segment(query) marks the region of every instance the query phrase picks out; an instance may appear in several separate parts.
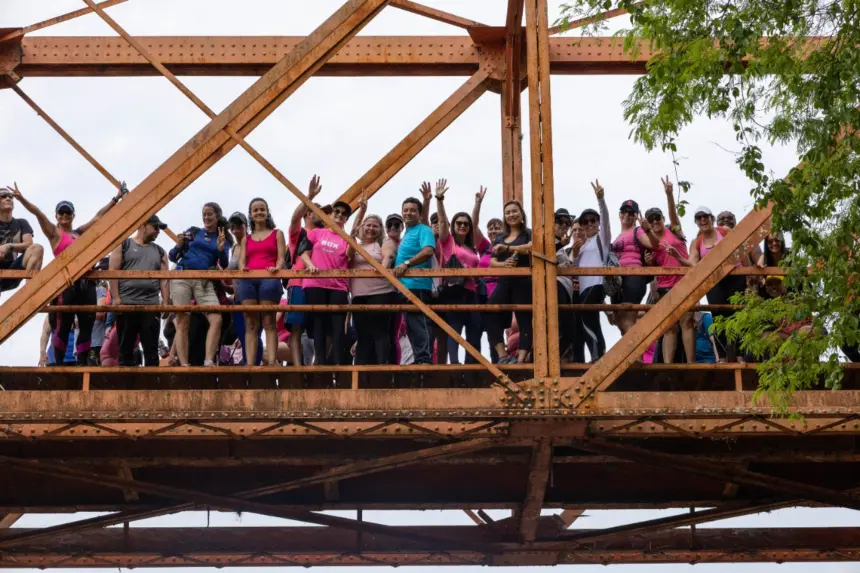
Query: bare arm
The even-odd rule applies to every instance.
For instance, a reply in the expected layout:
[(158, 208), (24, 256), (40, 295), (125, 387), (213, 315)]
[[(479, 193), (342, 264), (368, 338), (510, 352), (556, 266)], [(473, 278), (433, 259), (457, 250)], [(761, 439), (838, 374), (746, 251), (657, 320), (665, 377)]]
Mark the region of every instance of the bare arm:
[(759, 265), (763, 267), (764, 265), (764, 254), (762, 250), (757, 243), (751, 250), (749, 256), (751, 261), (755, 261), (759, 262)]
[(310, 255), (312, 251), (305, 251), (301, 256), (305, 269), (311, 272), (318, 270), (313, 263)]
[[(299, 230), (303, 218), (307, 212), (307, 208), (304, 204), (300, 202), (292, 216), (289, 230), (289, 234), (292, 235), (296, 234)], [(322, 188), (319, 176), (314, 175), (309, 184), (308, 198), (312, 201), (320, 193)]]
[(482, 203), (488, 189), (482, 186), (481, 186), (479, 191), (475, 197), (475, 203), (472, 212), (473, 238), (473, 244), (477, 250), (477, 247), (483, 242), (484, 236), (480, 228), (480, 214)]
[(18, 200), (28, 211), (36, 217), (42, 231), (48, 239), (52, 247), (58, 243), (61, 235), (56, 225), (36, 206), (28, 201), (21, 193), (17, 187), (16, 183), (13, 187), (6, 188), (13, 193), (14, 198)]
[[(112, 252), (109, 259), (109, 270), (114, 271), (121, 270), (123, 261), (122, 250), (122, 242)], [(113, 304), (116, 305), (122, 304), (118, 288), (119, 280), (115, 279), (109, 280), (109, 287)]]
[(661, 179), (667, 199), (667, 206), (670, 225), (680, 230), (681, 228), (681, 222), (679, 216), (678, 218), (677, 210), (674, 198), (673, 186), (668, 174), (665, 179)]
[(383, 241), (382, 250), (382, 266), (385, 268), (391, 268), (396, 257), (396, 247), (393, 241), (389, 239)]
[(278, 230), (276, 238), (277, 244), (277, 248), (278, 252), (275, 271), (277, 271), (284, 268), (285, 263), (286, 259), (286, 254), (287, 250), (285, 237), (282, 231)]
[[(161, 279), (160, 284), (162, 300), (162, 304), (169, 304), (170, 295), (169, 292), (169, 279)], [(161, 270), (165, 271), (169, 270), (169, 263), (168, 258), (166, 252), (162, 256)]]
[(46, 315), (40, 339), (40, 353), (39, 366), (45, 366), (47, 363), (47, 349), (50, 339), (52, 331), (50, 325), (48, 317)]
[(435, 192), (435, 196), (437, 201), (437, 212), (439, 223), (439, 241), (445, 241), (450, 235), (450, 223), (447, 216), (444, 205), (444, 199), (445, 193), (448, 189), (446, 185), (447, 182), (444, 178), (437, 181)]
[(429, 182), (423, 182), (420, 190), (423, 198), (421, 218), (421, 222), (426, 225), (430, 226), (430, 213), (429, 211), (432, 195), (431, 187)]
[(420, 252), (411, 259), (410, 263), (410, 267), (414, 267), (423, 263), (430, 259), (434, 255), (435, 249), (432, 247), (424, 247)]
[(242, 240), (239, 249), (240, 249), (239, 254), (239, 270), (246, 271), (246, 250), (247, 234)]
[[(639, 213), (638, 218), (639, 224), (643, 233), (642, 235), (635, 236), (633, 240), (638, 240), (642, 245), (648, 249), (655, 250), (660, 247), (660, 240), (653, 231), (649, 222)], [(638, 230), (634, 229), (634, 233)]]
[[(363, 192), (359, 200), (359, 205), (350, 235), (354, 238), (358, 236), (367, 208), (367, 202), (365, 194)], [(351, 257), (349, 254), (346, 256)]]
[(119, 202), (122, 197), (122, 190), (120, 190), (105, 206), (101, 208), (91, 220), (78, 227), (78, 228), (81, 233), (85, 232), (97, 222), (113, 207)]
[(690, 248), (690, 254), (689, 261), (693, 266), (700, 261), (700, 255), (698, 246), (696, 240), (694, 240)]

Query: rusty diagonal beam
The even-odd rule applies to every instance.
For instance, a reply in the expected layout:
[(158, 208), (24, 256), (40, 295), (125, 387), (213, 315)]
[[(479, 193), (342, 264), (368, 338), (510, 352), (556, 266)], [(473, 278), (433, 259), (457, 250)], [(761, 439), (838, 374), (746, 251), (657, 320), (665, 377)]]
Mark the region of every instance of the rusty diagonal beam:
[[(91, 12), (91, 8), (84, 8), (43, 21), (6, 34), (0, 38), (0, 43), (23, 36), (28, 33), (36, 31), (86, 15)], [(101, 8), (106, 8), (126, 2), (128, 0), (107, 0), (97, 5)]]
[(369, 199), (385, 185), (454, 121), (487, 91), (490, 71), (482, 68), (468, 80), (441, 104), (389, 152), (340, 196), (339, 200), (351, 204), (354, 209), (357, 205), (362, 193)]
[(533, 448), (527, 484), (527, 492), (520, 516), (519, 527), (519, 533), (522, 541), (526, 543), (533, 542), (536, 537), (541, 513), (552, 466), (552, 441), (547, 438), (540, 438)]
[(41, 307), (73, 281), (82, 276), (99, 257), (140, 225), (209, 169), (236, 145), (223, 128), (228, 127), (240, 130), (243, 135), (250, 133), (284, 101), (328, 61), (386, 5), (387, 0), (349, 0), (239, 96), (215, 119), (198, 132), (138, 185), (128, 198), (112, 209), (110, 216), (100, 219), (88, 233), (84, 234), (24, 286), (12, 295), (0, 308), (0, 343), (12, 334)]
[[(507, 375), (493, 364), (468, 342), (432, 309), (424, 303), (387, 269), (378, 262), (353, 238), (338, 225), (306, 196), (279, 171), (253, 148), (233, 129), (228, 125), (224, 130), (231, 138), (268, 171), (310, 210), (316, 214), (327, 226), (344, 240), (406, 298), (415, 305), (480, 363), (486, 367), (496, 378), (495, 382), (504, 388), (512, 395), (521, 400), (521, 390), (511, 382)], [(93, 0), (82, 0), (185, 95), (213, 120), (217, 116), (179, 80), (157, 60), (152, 56), (148, 50), (132, 37), (108, 15), (94, 4)], [(383, 0), (383, 5), (389, 0)]]
[(408, 0), (391, 0), (391, 6), (407, 12), (413, 13), (434, 20), (447, 24), (467, 29), (471, 27), (486, 27), (486, 24), (467, 19), (444, 11), (433, 8)]
[[(313, 476), (280, 484), (253, 489), (230, 497), (209, 494), (201, 492), (74, 469), (62, 465), (2, 456), (0, 460), (6, 467), (28, 473), (144, 493), (183, 501), (176, 506), (114, 514), (8, 537), (0, 541), (0, 548), (57, 536), (61, 533), (69, 533), (184, 511), (192, 510), (197, 506), (213, 507), (232, 511), (248, 512), (308, 523), (400, 538), (436, 543), (458, 541), (438, 537), (405, 533), (395, 527), (308, 511), (289, 509), (253, 501), (245, 498), (261, 497), (288, 490), (326, 482), (332, 479), (344, 479), (404, 466), (426, 459), (444, 457), (487, 448), (498, 443), (488, 438), (435, 447), (365, 462), (358, 462), (319, 472)], [(470, 544), (474, 549), (486, 552), (495, 552), (492, 548), (484, 544)]]
[(781, 494), (807, 499), (834, 506), (860, 510), (860, 497), (813, 485), (751, 471), (665, 453), (654, 450), (615, 442), (599, 438), (576, 441), (574, 447), (589, 452), (612, 456), (658, 467), (668, 467), (682, 472), (705, 476), (711, 478), (771, 491)]

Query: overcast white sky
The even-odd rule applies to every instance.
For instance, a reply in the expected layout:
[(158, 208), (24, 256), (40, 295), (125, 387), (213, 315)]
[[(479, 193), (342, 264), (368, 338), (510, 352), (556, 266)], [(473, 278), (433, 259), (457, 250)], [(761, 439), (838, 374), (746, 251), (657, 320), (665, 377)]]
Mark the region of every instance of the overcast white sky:
[[(248, 138), (250, 142), (303, 190), (313, 173), (322, 175), (324, 201), (334, 200), (464, 81), (464, 77), (444, 78), (312, 78)], [(207, 118), (164, 78), (31, 78), (20, 86), (114, 175), (134, 187), (204, 125)], [(588, 182), (598, 178), (605, 187), (611, 214), (627, 198), (637, 199), (642, 208), (665, 205), (659, 178), (669, 173), (675, 179), (671, 156), (647, 152), (629, 140), (620, 105), (636, 78), (629, 76), (553, 76), (552, 85), (556, 205), (577, 213), (596, 204)], [(109, 183), (9, 89), (0, 92), (0, 186), (16, 181), (24, 194), (49, 214), (58, 200), (72, 199), (83, 222), (115, 193)], [(479, 185), (490, 187), (482, 216), (484, 222), (501, 211), (499, 97), (488, 92), (370, 201), (370, 213), (398, 213), (403, 197), (416, 194), (421, 181), (447, 177), (450, 185), (448, 211), (469, 210)], [(110, 14), (134, 35), (301, 35), (309, 33), (341, 4), (338, 0), (133, 0), (110, 9)], [(201, 204), (214, 199), (228, 213), (247, 210), (248, 201), (257, 195), (268, 199), (278, 225), (285, 226), (298, 201), (241, 150), (233, 151), (159, 214), (175, 231), (199, 224)], [(740, 216), (751, 208), (750, 185), (733, 164), (734, 134), (728, 123), (701, 119), (681, 135), (679, 176), (694, 183), (687, 199), (691, 205), (707, 204), (716, 212), (729, 208)], [(362, 35), (462, 35), (458, 29), (388, 7), (363, 30)], [(79, 0), (0, 0), (0, 27), (23, 26), (82, 7)], [(856, 512), (836, 510), (790, 510), (740, 521), (745, 526), (860, 525)], [(183, 79), (212, 109), (221, 110), (253, 82), (254, 78), (194, 78)], [(0, 364), (36, 365), (41, 314), (0, 347)], [(503, 24), (506, 3), (501, 0), (425, 0), (426, 4), (492, 25)], [(39, 35), (116, 35), (97, 16), (91, 15), (35, 33)], [(376, 516), (385, 522), (436, 523), (467, 523), (462, 513), (424, 512)], [(595, 527), (651, 517), (656, 512), (597, 512), (577, 525)], [(766, 164), (780, 176), (797, 162), (792, 149), (767, 149)], [(157, 521), (166, 525), (200, 523), (201, 516), (186, 515)], [(524, 145), (526, 209), (529, 213), (528, 125)], [(859, 572), (858, 565), (816, 565), (823, 572)], [(735, 571), (776, 571), (775, 565), (737, 565)], [(49, 518), (27, 516), (20, 526), (44, 526)], [(242, 523), (271, 524), (271, 519), (246, 516)], [(807, 565), (781, 565), (780, 571), (807, 571)], [(618, 340), (617, 332), (605, 325), (608, 342)], [(655, 571), (655, 567), (627, 566), (628, 571)], [(36, 221), (18, 205), (15, 215)], [(684, 221), (686, 229), (693, 229), (691, 214)], [(36, 242), (48, 243), (37, 229)], [(699, 570), (717, 570), (715, 566), (699, 565)], [(689, 566), (660, 567), (678, 571)]]

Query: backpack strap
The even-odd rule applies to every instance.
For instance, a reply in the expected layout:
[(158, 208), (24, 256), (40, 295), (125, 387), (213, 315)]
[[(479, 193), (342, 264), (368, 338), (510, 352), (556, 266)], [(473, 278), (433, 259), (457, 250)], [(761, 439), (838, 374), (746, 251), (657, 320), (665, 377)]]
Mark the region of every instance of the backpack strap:
[(601, 263), (605, 264), (605, 258), (601, 240), (598, 233), (598, 235), (594, 236), (596, 237), (597, 245), (601, 259)]

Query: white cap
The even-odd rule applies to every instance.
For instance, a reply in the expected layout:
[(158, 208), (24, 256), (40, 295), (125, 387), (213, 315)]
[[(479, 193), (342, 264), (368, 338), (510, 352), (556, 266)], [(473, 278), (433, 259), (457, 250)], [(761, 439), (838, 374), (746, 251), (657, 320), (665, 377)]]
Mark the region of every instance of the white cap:
[(694, 212), (694, 216), (699, 214), (700, 213), (704, 213), (712, 217), (713, 217), (713, 213), (712, 212), (708, 207), (704, 206), (698, 206)]

